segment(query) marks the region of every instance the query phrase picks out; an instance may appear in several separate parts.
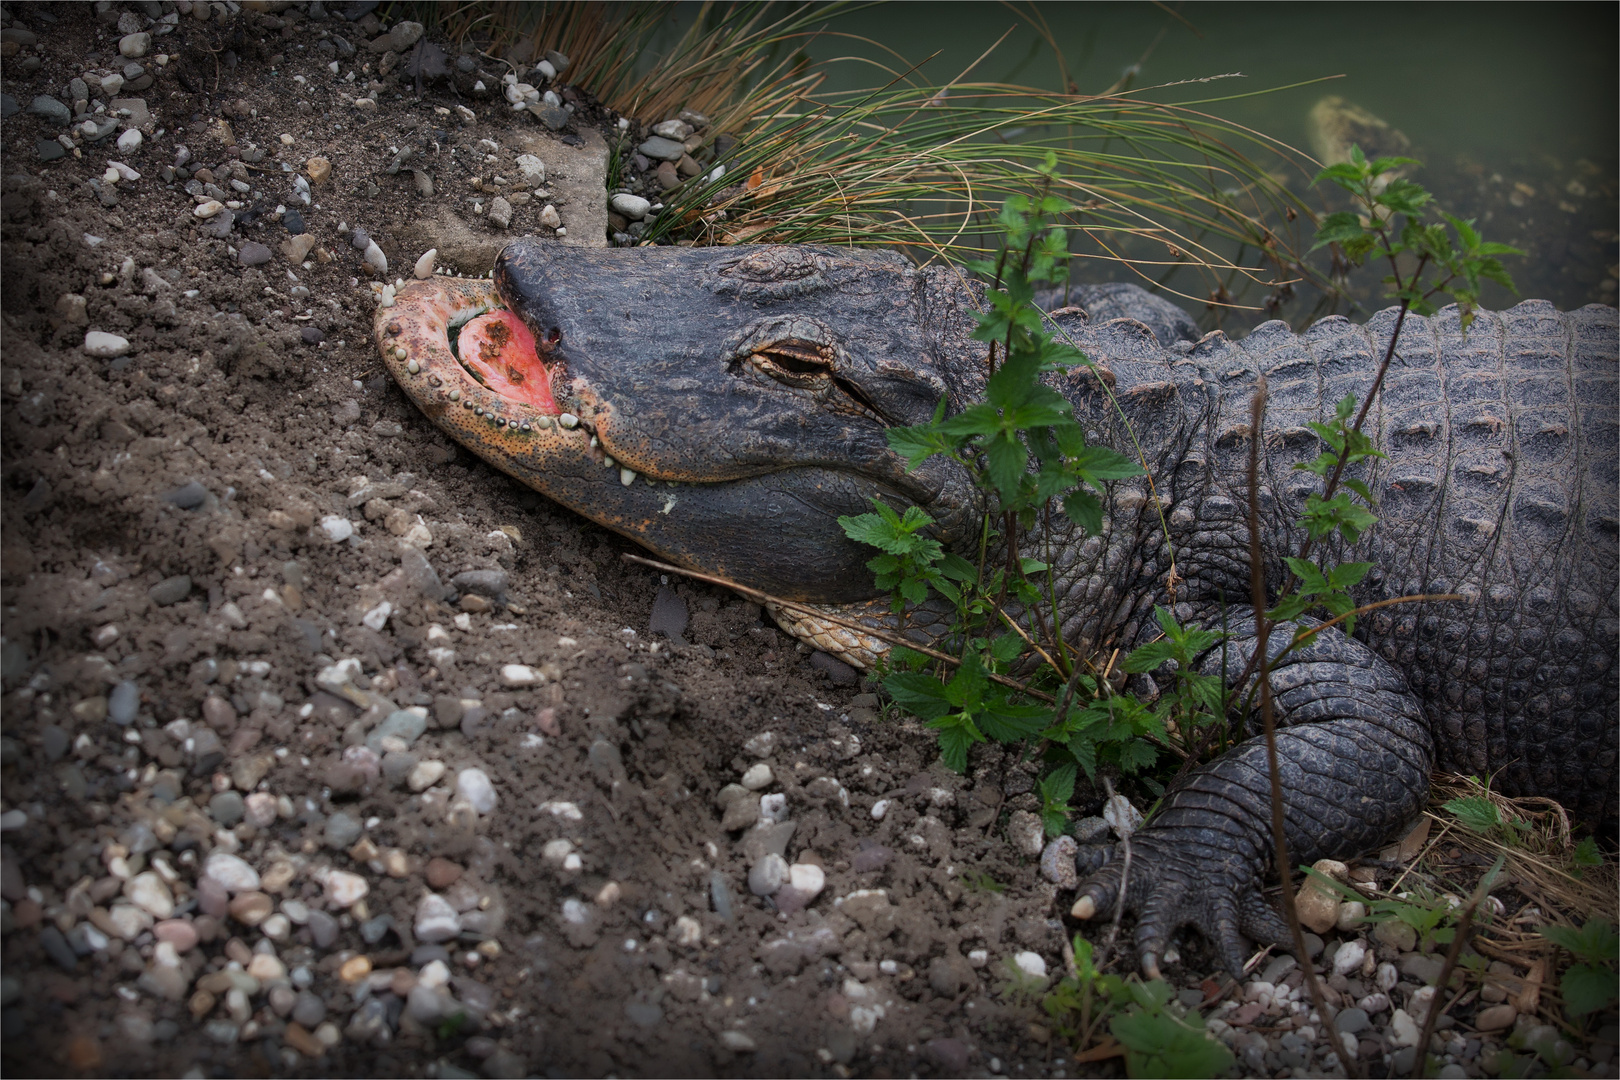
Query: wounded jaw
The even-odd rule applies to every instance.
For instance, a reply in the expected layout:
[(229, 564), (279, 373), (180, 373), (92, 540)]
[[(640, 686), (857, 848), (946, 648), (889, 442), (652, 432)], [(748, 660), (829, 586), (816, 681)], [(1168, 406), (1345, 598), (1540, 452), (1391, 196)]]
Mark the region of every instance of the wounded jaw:
[(527, 404), (542, 414), (556, 416), (561, 412), (553, 396), (547, 369), (539, 357), (533, 336), (521, 320), (508, 310), (496, 310), (476, 317), (463, 326), (457, 339), (458, 360), (471, 374), (491, 390), (506, 399)]

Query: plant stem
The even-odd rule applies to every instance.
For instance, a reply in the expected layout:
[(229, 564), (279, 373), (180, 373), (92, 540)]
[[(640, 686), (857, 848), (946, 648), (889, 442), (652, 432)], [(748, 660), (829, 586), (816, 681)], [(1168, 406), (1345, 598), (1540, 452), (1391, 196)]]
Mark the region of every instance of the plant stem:
[(1249, 474), (1249, 543), (1251, 600), (1254, 610), (1259, 693), (1265, 736), (1270, 784), (1271, 827), (1274, 860), (1282, 888), (1283, 912), (1304, 977), (1324, 1029), (1334, 1033), (1334, 1048), (1348, 1075), (1360, 1077), (1359, 1067), (1353, 1055), (1347, 1057), (1333, 1025), (1333, 1017), (1309, 957), (1294, 902), (1284, 823), (1284, 807), (1276, 738), (1276, 725), (1269, 679), (1270, 667), (1268, 656), (1270, 620), (1265, 617), (1266, 592), (1259, 536), (1259, 451), (1267, 394), (1264, 375), (1258, 380), (1251, 407)]

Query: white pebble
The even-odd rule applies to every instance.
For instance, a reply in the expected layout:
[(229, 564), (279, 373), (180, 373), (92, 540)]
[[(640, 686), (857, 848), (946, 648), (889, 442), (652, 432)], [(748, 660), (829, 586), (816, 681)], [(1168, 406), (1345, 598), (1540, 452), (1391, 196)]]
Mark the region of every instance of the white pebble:
[(544, 677), (538, 672), (526, 665), (518, 664), (509, 664), (503, 666), (500, 673), (503, 685), (515, 688), (531, 687), (541, 684)]
[(0, 815), (0, 831), (15, 831), (26, 826), (28, 819), (26, 812), (20, 809), (13, 809)]
[(130, 154), (137, 150), (143, 144), (143, 135), (139, 129), (132, 128), (125, 131), (116, 141), (117, 148), (123, 153)]
[(531, 188), (538, 187), (546, 182), (546, 168), (543, 161), (535, 155), (525, 154), (516, 158), (516, 165), (524, 186)]
[(1359, 969), (1366, 954), (1366, 947), (1364, 943), (1358, 940), (1350, 940), (1342, 943), (1333, 960), (1333, 970), (1335, 974), (1347, 976), (1351, 973)]
[(742, 775), (741, 786), (751, 791), (757, 791), (770, 785), (774, 779), (774, 775), (769, 765), (762, 762), (749, 767)]
[(193, 211), (194, 216), (200, 219), (210, 218), (221, 212), (225, 207), (217, 200), (210, 199), (198, 205)]
[(384, 601), (364, 614), (362, 618), (363, 625), (375, 631), (381, 631), (393, 610), (391, 602)]
[(419, 793), (428, 789), (438, 782), (446, 772), (447, 768), (444, 762), (436, 760), (428, 760), (417, 763), (409, 773), (407, 779), (407, 786), (414, 792)]
[(320, 527), (330, 541), (334, 543), (340, 543), (350, 538), (355, 532), (353, 523), (346, 518), (334, 515), (330, 515), (321, 520)]
[(105, 359), (120, 357), (129, 352), (131, 347), (130, 342), (122, 336), (102, 331), (88, 331), (85, 335), (83, 347), (85, 352), (92, 356)]
[(437, 894), (427, 893), (418, 904), (414, 925), (414, 932), (417, 939), (425, 943), (438, 943), (452, 939), (460, 933), (460, 920), (458, 914), (449, 902)]
[(539, 223), (543, 226), (553, 229), (557, 229), (562, 225), (559, 213), (554, 205), (548, 203), (542, 209), (539, 216)]
[(886, 799), (878, 799), (872, 806), (870, 812), (871, 817), (875, 820), (881, 821), (885, 816), (890, 806), (890, 800)]
[(348, 908), (368, 894), (369, 886), (365, 879), (355, 874), (344, 871), (335, 870), (330, 872), (325, 884), (326, 895), (329, 901), (341, 908)]
[(576, 803), (565, 801), (546, 801), (539, 804), (539, 810), (564, 820), (573, 821), (583, 821), (583, 815)]
[(259, 890), (261, 882), (260, 876), (246, 861), (235, 855), (224, 852), (216, 851), (209, 856), (204, 865), (204, 874), (232, 893)]
[(480, 815), (489, 815), (495, 808), (499, 799), (488, 775), (483, 770), (476, 768), (467, 768), (460, 771), (457, 780), (457, 796), (470, 802)]
[(1014, 956), (1014, 963), (1020, 970), (1031, 977), (1043, 979), (1047, 977), (1047, 967), (1045, 961), (1039, 954), (1029, 951), (1021, 951)]
[(825, 888), (826, 879), (823, 868), (814, 864), (793, 864), (789, 869), (788, 886), (798, 893), (807, 907)]
[(123, 892), (132, 902), (158, 919), (170, 918), (174, 911), (173, 897), (161, 876), (154, 871), (147, 871), (136, 875), (125, 884)]
[(760, 808), (761, 822), (775, 824), (788, 820), (789, 814), (787, 803), (787, 796), (783, 793), (778, 792), (765, 795), (760, 798)]
[(580, 900), (576, 898), (569, 898), (562, 904), (562, 917), (565, 922), (575, 925), (584, 925), (590, 920), (590, 909)]

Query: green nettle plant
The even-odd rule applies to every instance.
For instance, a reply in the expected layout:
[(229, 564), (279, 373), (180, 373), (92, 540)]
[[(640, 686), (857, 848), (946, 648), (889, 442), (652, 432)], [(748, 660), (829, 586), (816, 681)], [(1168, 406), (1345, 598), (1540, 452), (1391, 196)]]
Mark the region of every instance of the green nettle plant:
[[(955, 663), (897, 646), (890, 652), (882, 682), (896, 704), (937, 730), (942, 758), (950, 768), (964, 772), (972, 745), (989, 740), (1023, 744), (1051, 766), (1038, 788), (1047, 835), (1064, 832), (1079, 773), (1130, 776), (1157, 797), (1171, 768), (1187, 768), (1226, 751), (1251, 700), (1240, 700), (1217, 678), (1197, 674), (1193, 662), (1224, 640), (1218, 630), (1180, 625), (1168, 609), (1155, 610), (1161, 633), (1123, 658), (1085, 656), (1062, 637), (1051, 558), (1053, 513), (1061, 513), (1088, 535), (1102, 534), (1105, 484), (1144, 472), (1138, 460), (1087, 442), (1068, 402), (1045, 380), (1094, 362), (1049, 329), (1033, 299), (1037, 287), (1066, 281), (1068, 250), (1065, 229), (1050, 223), (1074, 209), (1051, 192), (1058, 160), (1047, 155), (1037, 196), (1008, 198), (998, 221), (1004, 243), (999, 258), (968, 264), (990, 282), (975, 338), (987, 345), (985, 399), (947, 418), (943, 401), (931, 422), (888, 432), (890, 446), (915, 468), (937, 453), (957, 461), (984, 491), (988, 505), (974, 558), (945, 551), (925, 533), (932, 520), (914, 507), (901, 514), (880, 503), (873, 513), (839, 519), (848, 536), (881, 550), (869, 564), (898, 613), (936, 593), (955, 608), (955, 622), (939, 644)], [(1360, 206), (1323, 219), (1316, 247), (1336, 246), (1350, 263), (1387, 259), (1389, 295), (1400, 305), (1386, 352), (1360, 405), (1353, 394), (1336, 403), (1332, 415), (1310, 425), (1322, 443), (1318, 457), (1294, 467), (1320, 477), (1323, 490), (1308, 497), (1298, 523), (1304, 536), (1298, 553), (1285, 558), (1291, 573), (1260, 620), (1262, 634), (1276, 623), (1320, 615), (1324, 622), (1296, 627), (1285, 655), (1329, 625), (1353, 633), (1357, 616), (1375, 606), (1449, 596), (1402, 597), (1359, 608), (1351, 593), (1373, 564), (1312, 560), (1317, 544), (1348, 552), (1376, 526), (1375, 499), (1357, 467), (1383, 456), (1361, 428), (1395, 354), (1408, 313), (1432, 314), (1436, 296), (1457, 301), (1465, 331), (1474, 319), (1482, 280), (1513, 286), (1498, 257), (1516, 249), (1483, 241), (1471, 222), (1446, 214), (1429, 221), (1433, 198), (1419, 184), (1391, 173), (1417, 164), (1406, 157), (1369, 160), (1355, 147), (1349, 162), (1328, 167), (1315, 178), (1344, 188)], [(1231, 1059), (1195, 1025), (1167, 1012), (1168, 988), (1095, 974), (1088, 942), (1076, 939), (1081, 974), (1060, 984), (1044, 1002), (1048, 1011), (1082, 1018), (1071, 1035), (1088, 1042), (1100, 1016), (1110, 1016), (1132, 1075), (1209, 1075)], [(1118, 689), (1114, 676), (1168, 668), (1168, 687), (1151, 706)], [(1415, 928), (1433, 944), (1448, 933), (1436, 923)], [(1263, 685), (1271, 662), (1254, 649)], [(1409, 918), (1408, 906), (1378, 913), (1388, 918)], [(1023, 554), (1029, 544), (1048, 558)]]

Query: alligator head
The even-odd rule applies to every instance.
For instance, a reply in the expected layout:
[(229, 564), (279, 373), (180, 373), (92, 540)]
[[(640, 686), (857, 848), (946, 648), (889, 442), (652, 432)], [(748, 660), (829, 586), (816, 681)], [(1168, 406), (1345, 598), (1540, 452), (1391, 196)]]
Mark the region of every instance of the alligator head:
[(870, 511), (869, 498), (926, 509), (946, 546), (964, 546), (976, 537), (981, 501), (965, 469), (940, 457), (911, 473), (887, 445), (886, 429), (927, 421), (942, 398), (953, 412), (983, 383), (967, 315), (976, 302), (954, 272), (919, 269), (895, 254), (806, 247), (583, 249), (528, 239), (509, 244), (497, 261), (492, 282), (442, 277), (407, 285), (377, 317), (377, 341), (395, 379), (434, 422), (489, 463), (564, 505), (676, 562), (793, 600), (838, 604), (872, 596), (871, 549), (847, 540), (836, 518)]

